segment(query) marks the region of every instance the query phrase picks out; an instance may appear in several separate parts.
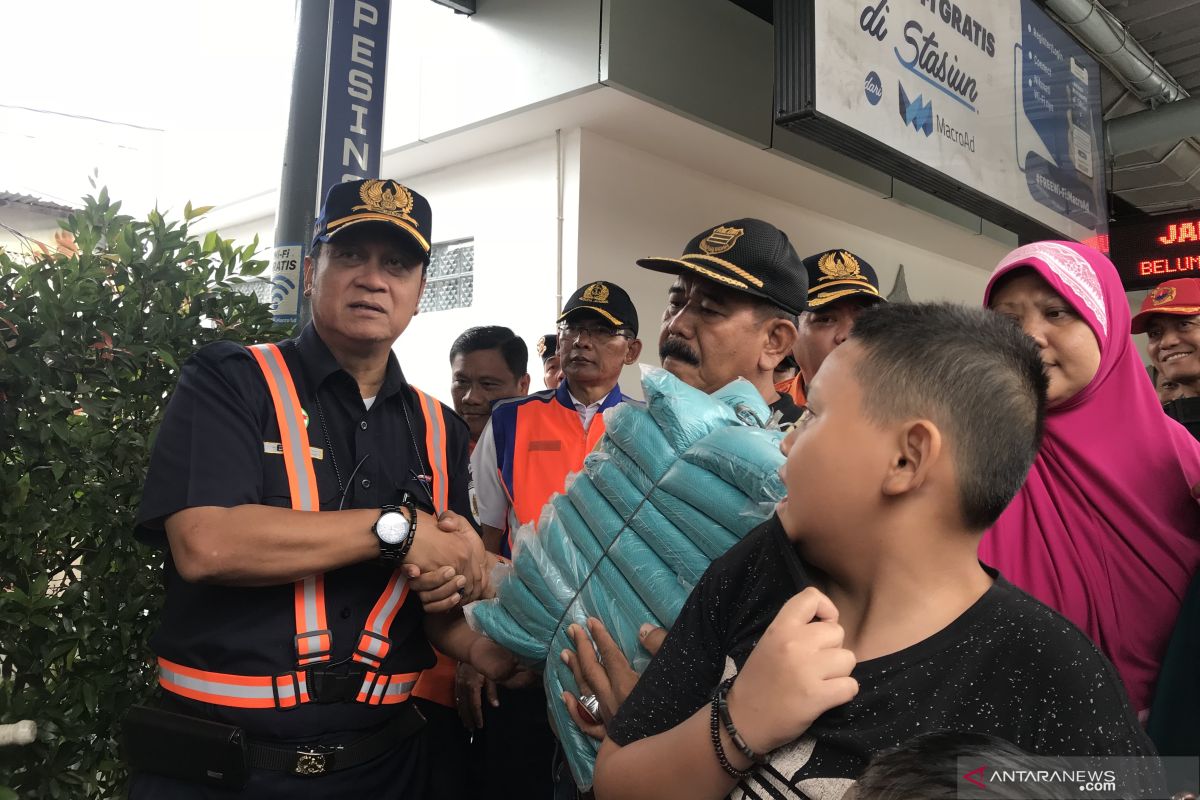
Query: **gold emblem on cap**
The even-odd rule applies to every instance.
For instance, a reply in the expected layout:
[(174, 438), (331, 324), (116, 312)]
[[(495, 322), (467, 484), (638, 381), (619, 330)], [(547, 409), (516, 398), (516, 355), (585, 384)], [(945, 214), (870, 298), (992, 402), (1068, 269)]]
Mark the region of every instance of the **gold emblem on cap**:
[(699, 243), (699, 248), (708, 255), (715, 255), (725, 253), (731, 249), (739, 238), (744, 234), (744, 230), (740, 228), (719, 226)]
[(1153, 305), (1158, 306), (1173, 301), (1177, 292), (1175, 287), (1162, 287), (1152, 293), (1151, 298)]
[(821, 256), (818, 262), (818, 267), (823, 274), (819, 281), (854, 279), (865, 280), (858, 261), (851, 253), (844, 251), (831, 251)]
[(547, 348), (546, 337), (544, 334), (537, 342), (536, 347), (537, 352), (539, 356), (544, 356)]
[(600, 281), (587, 286), (580, 298), (580, 301), (607, 304), (610, 292), (608, 287)]
[(352, 206), (352, 212), (361, 210), (392, 215), (402, 218), (419, 228), (417, 221), (410, 216), (414, 203), (413, 197), (407, 188), (391, 180), (372, 179), (364, 182), (359, 193), (364, 205)]

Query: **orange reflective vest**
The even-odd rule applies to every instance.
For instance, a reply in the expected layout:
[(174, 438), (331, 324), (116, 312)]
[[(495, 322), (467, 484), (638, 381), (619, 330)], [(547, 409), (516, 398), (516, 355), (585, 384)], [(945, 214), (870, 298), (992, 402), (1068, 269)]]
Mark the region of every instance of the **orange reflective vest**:
[[(492, 418), (492, 433), (495, 439), (499, 477), (511, 500), (514, 515), (519, 525), (537, 521), (543, 507), (554, 493), (563, 491), (567, 475), (582, 468), (584, 460), (605, 432), (603, 411), (627, 399), (616, 386), (607, 396), (585, 431), (564, 381), (558, 388), (507, 401), (495, 407)], [(502, 555), (511, 555), (511, 529), (507, 551)]]
[(790, 395), (796, 404), (802, 407), (806, 405), (806, 396), (804, 390), (804, 383), (802, 375), (798, 374), (792, 378), (775, 384), (774, 389), (781, 394), (785, 394)]
[[(311, 701), (306, 684), (306, 667), (331, 661), (333, 645), (326, 619), (324, 574), (315, 574), (294, 582), (294, 600), (296, 669), (277, 675), (234, 675), (191, 668), (159, 657), (159, 684), (168, 691), (197, 701), (241, 708), (291, 708)], [(319, 512), (319, 497), (303, 410), (289, 370), (277, 345), (267, 344), (249, 347), (266, 380), (279, 426), (292, 509)], [(391, 648), (389, 628), (408, 595), (407, 581), (399, 568), (393, 572), (384, 589), (368, 615), (351, 658), (367, 668), (356, 700), (373, 705), (400, 703), (409, 698), (420, 672), (386, 674), (378, 671)], [(427, 451), (431, 462), (431, 491), (438, 512), (447, 508), (448, 489), (445, 422), (440, 403), (414, 387), (426, 424)]]

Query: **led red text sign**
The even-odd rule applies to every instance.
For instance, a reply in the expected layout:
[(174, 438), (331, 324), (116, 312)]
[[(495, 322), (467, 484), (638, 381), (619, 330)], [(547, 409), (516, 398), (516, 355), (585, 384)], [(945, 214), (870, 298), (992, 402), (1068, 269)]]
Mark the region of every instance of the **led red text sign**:
[(1200, 219), (1194, 211), (1130, 223), (1114, 223), (1110, 229), (1110, 254), (1122, 278), (1127, 290), (1149, 288), (1163, 281), (1179, 277), (1200, 277)]

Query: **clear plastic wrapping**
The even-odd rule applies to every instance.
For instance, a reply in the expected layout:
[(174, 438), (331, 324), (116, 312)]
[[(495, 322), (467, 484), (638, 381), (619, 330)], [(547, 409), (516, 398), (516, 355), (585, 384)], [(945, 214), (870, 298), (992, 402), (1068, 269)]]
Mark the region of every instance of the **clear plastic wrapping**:
[(714, 431), (696, 444), (681, 456), (683, 460), (717, 476), (737, 488), (755, 502), (779, 502), (787, 492), (778, 471), (785, 459), (780, 450), (780, 444), (784, 436), (782, 431), (751, 428), (728, 428)]
[(512, 570), (497, 579), (497, 599), (468, 605), (468, 620), (475, 627), (515, 653), (522, 661), (542, 665), (551, 718), (579, 787), (590, 788), (597, 744), (577, 729), (561, 703), (561, 692), (579, 693), (570, 670), (560, 661), (560, 651), (574, 646), (565, 633), (571, 623), (585, 624), (589, 616), (600, 618), (631, 665), (640, 671), (649, 661), (637, 635), (642, 623), (670, 625), (707, 566), (770, 514), (784, 490), (778, 475), (780, 432), (761, 429), (771, 411), (749, 382), (739, 379), (711, 396), (684, 385), (666, 371), (648, 368), (642, 372), (648, 408), (624, 403), (604, 413), (606, 434), (585, 461), (583, 471), (566, 479), (564, 493), (553, 497), (544, 508), (536, 529), (526, 525), (515, 535)]
[[(720, 555), (764, 518), (759, 514), (760, 504), (714, 474), (684, 460), (680, 460), (668, 472), (651, 496), (657, 506), (660, 502), (683, 501), (716, 524), (708, 532), (716, 541), (696, 541), (713, 559)], [(664, 514), (682, 528), (681, 519), (674, 516), (664, 508)]]
[(606, 438), (610, 446), (614, 445), (630, 457), (651, 481), (657, 481), (678, 457), (678, 453), (668, 441), (647, 409), (630, 404), (621, 404), (605, 412)]
[(594, 453), (585, 461), (585, 470), (595, 487), (611, 504), (619, 518), (626, 519), (643, 540), (676, 576), (681, 585), (690, 587), (695, 585), (711, 560), (686, 534), (673, 524), (650, 502), (644, 502), (648, 492), (652, 491), (652, 485), (640, 490), (620, 467), (621, 456)]
[(716, 428), (742, 424), (730, 407), (699, 390), (682, 383), (670, 373), (661, 369), (643, 368), (642, 385), (650, 413), (675, 453), (681, 453)]

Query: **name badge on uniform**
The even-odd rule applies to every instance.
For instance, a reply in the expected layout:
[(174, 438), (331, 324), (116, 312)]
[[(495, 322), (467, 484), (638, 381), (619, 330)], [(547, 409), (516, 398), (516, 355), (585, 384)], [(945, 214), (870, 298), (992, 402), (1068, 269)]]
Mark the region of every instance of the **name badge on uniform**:
[(531, 440), (528, 445), (529, 452), (546, 451), (561, 451), (563, 443), (559, 440)]
[[(264, 454), (283, 455), (283, 447), (282, 443), (276, 442), (269, 442), (263, 441)], [(323, 449), (315, 447), (310, 447), (310, 456), (316, 460), (323, 460), (324, 454)]]

